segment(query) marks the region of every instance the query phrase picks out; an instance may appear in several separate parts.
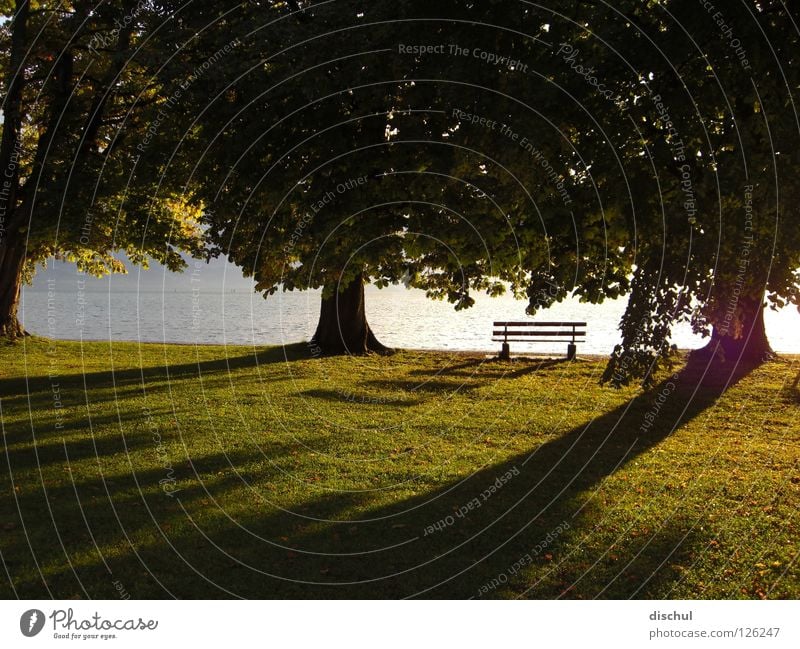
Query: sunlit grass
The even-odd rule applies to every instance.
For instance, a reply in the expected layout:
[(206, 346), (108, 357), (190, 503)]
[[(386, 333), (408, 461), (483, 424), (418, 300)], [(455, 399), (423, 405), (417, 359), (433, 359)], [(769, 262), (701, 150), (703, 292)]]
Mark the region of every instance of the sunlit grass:
[[(4, 597), (118, 597), (115, 581), (134, 597), (402, 597), (414, 595), (460, 597), (799, 597), (800, 591), (798, 509), (800, 505), (800, 435), (796, 360), (784, 359), (742, 374), (725, 391), (718, 377), (698, 387), (699, 373), (685, 370), (659, 406), (655, 400), (663, 386), (650, 394), (598, 386), (603, 360), (493, 362), (480, 356), (406, 351), (387, 358), (311, 358), (305, 346), (267, 349), (27, 341), (0, 348), (3, 439), (1, 464), (0, 549), (7, 576), (0, 592)], [(495, 480), (509, 471), (517, 473), (498, 488)]]

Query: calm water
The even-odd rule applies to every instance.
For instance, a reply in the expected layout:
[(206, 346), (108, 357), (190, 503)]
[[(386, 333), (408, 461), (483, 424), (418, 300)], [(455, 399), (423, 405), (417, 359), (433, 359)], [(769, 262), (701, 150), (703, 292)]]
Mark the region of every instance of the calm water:
[[(91, 289), (80, 290), (78, 280), (51, 280), (52, 295), (49, 299), (48, 285), (43, 279), (24, 291), (21, 310), (24, 326), (34, 334), (66, 339), (269, 345), (307, 340), (313, 333), (319, 309), (319, 293), (313, 292), (276, 294), (266, 300), (246, 290), (227, 292), (208, 290), (120, 291), (108, 280), (94, 283)], [(448, 303), (429, 301), (422, 292), (396, 287), (383, 290), (368, 287), (366, 294), (368, 319), (379, 339), (389, 346), (404, 348), (494, 351), (500, 344), (491, 342), (491, 324), (494, 319), (525, 319), (525, 304), (508, 297), (479, 299), (472, 309), (456, 313)], [(587, 305), (571, 300), (540, 314), (541, 319), (585, 320), (589, 323), (587, 341), (578, 348), (585, 353), (607, 354), (618, 340), (617, 324), (625, 305), (624, 299), (598, 305)], [(792, 307), (777, 313), (767, 312), (767, 328), (774, 350), (800, 354), (800, 314)], [(694, 348), (704, 344), (686, 325), (674, 331), (673, 342), (682, 348)], [(528, 344), (512, 345), (512, 351), (564, 352), (567, 343)]]

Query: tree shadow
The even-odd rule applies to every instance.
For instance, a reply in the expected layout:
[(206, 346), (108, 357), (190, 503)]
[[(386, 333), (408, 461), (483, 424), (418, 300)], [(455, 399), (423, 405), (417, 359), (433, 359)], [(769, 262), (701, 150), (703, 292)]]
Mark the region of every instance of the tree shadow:
[[(5, 403), (15, 397), (25, 399), (37, 392), (50, 393), (53, 383), (63, 386), (84, 386), (84, 381), (88, 389), (121, 388), (132, 385), (142, 385), (143, 381), (150, 382), (160, 380), (168, 381), (191, 380), (209, 374), (232, 371), (279, 363), (290, 363), (313, 358), (304, 342), (290, 345), (256, 350), (251, 354), (247, 354), (219, 359), (177, 364), (168, 364), (128, 369), (68, 374), (60, 374), (51, 378), (47, 376), (36, 376), (0, 379), (0, 397)], [(193, 348), (187, 345), (187, 352)]]
[(478, 379), (468, 382), (461, 380), (440, 380), (428, 379), (421, 381), (411, 381), (400, 379), (378, 379), (362, 381), (362, 385), (394, 393), (432, 395), (444, 395), (474, 391), (487, 383), (487, 381)]
[(296, 396), (311, 399), (318, 399), (330, 402), (355, 406), (389, 407), (413, 407), (421, 404), (424, 400), (417, 398), (408, 398), (405, 391), (398, 389), (394, 391), (403, 393), (398, 397), (395, 393), (391, 396), (374, 396), (368, 392), (361, 393), (351, 390), (336, 390), (312, 389), (296, 393)]
[(106, 436), (99, 439), (95, 439), (91, 437), (84, 439), (41, 442), (37, 434), (37, 441), (35, 445), (27, 445), (21, 448), (6, 448), (0, 455), (0, 464), (11, 466), (13, 471), (19, 471), (36, 467), (40, 468), (51, 464), (62, 464), (67, 471), (67, 461), (74, 462), (97, 457), (106, 457), (116, 454), (125, 454), (147, 447), (148, 441), (142, 436), (131, 436), (126, 439)]
[(566, 359), (537, 358), (516, 357), (509, 361), (500, 361), (495, 357), (490, 358), (475, 358), (453, 365), (449, 365), (436, 369), (418, 369), (408, 373), (413, 376), (458, 376), (473, 377), (479, 369), (481, 377), (498, 378), (515, 378), (529, 374), (541, 372), (558, 367), (570, 362)]
[[(212, 503), (238, 501), (248, 493), (233, 475), (205, 485), (191, 485), (171, 498), (151, 498), (158, 523), (150, 541), (105, 558), (108, 565), (134, 597), (375, 598), (426, 597), (661, 598), (678, 576), (671, 564), (679, 563), (704, 542), (701, 532), (688, 521), (666, 516), (663, 527), (640, 535), (621, 529), (615, 541), (601, 551), (583, 550), (608, 506), (600, 503), (603, 481), (712, 406), (728, 387), (743, 378), (752, 368), (732, 368), (727, 376), (689, 364), (681, 373), (619, 407), (512, 458), (482, 468), (440, 488), (399, 499), (384, 490), (361, 492), (321, 492), (290, 512), (259, 501), (232, 516)], [(61, 597), (76, 593), (76, 577), (64, 566), (49, 572), (48, 583)], [(22, 582), (20, 592), (27, 597), (43, 595), (34, 582)], [(88, 511), (89, 520), (109, 527), (104, 513)], [(83, 568), (89, 576), (102, 568), (96, 560)], [(207, 470), (221, 460), (209, 457)], [(148, 523), (139, 516), (136, 523), (146, 529)]]
[[(311, 358), (306, 345), (300, 343), (281, 347), (272, 347), (239, 356), (191, 363), (169, 364), (128, 369), (20, 378), (0, 379), (0, 396), (4, 412), (15, 411), (37, 415), (36, 432), (38, 438), (63, 436), (70, 431), (89, 429), (90, 425), (140, 420), (145, 409), (149, 416), (170, 413), (165, 411), (157, 413), (150, 404), (159, 402), (160, 393), (170, 390), (172, 384), (181, 381), (200, 381), (205, 389), (211, 390), (223, 383), (232, 383), (231, 372), (270, 364), (289, 363)], [(27, 416), (23, 421), (11, 423), (6, 421), (5, 443), (32, 442), (31, 421)], [(87, 412), (87, 394), (93, 407), (104, 403), (143, 400), (139, 406), (118, 409), (118, 415), (98, 417)], [(75, 408), (82, 416), (67, 422), (63, 421), (64, 408)], [(257, 375), (253, 380), (259, 383), (284, 380), (280, 377)], [(45, 422), (41, 421), (42, 415), (50, 415)]]
[(789, 395), (796, 403), (800, 403), (800, 373), (799, 371), (788, 391)]
[[(117, 413), (99, 416), (95, 414), (70, 418), (63, 417), (60, 412), (54, 410), (51, 401), (47, 403), (52, 414), (45, 419), (38, 417), (32, 430), (31, 419), (11, 423), (4, 419), (3, 426), (3, 439), (4, 447), (20, 444), (29, 445), (35, 444), (38, 449), (53, 444), (52, 440), (62, 440), (62, 446), (70, 436), (76, 434), (82, 437), (91, 436), (93, 429), (108, 426), (123, 426), (132, 422), (141, 422), (144, 415), (144, 408), (130, 409), (124, 412), (120, 409)], [(148, 407), (146, 411), (149, 417), (168, 417), (174, 414), (172, 408), (154, 408)], [(32, 404), (30, 411), (35, 412), (37, 408)], [(82, 405), (85, 414), (85, 401)], [(37, 401), (32, 399), (34, 405)]]
[(432, 369), (421, 369), (410, 372), (411, 376), (419, 376), (421, 380), (387, 379), (377, 379), (363, 382), (362, 385), (394, 392), (409, 394), (429, 394), (436, 395), (472, 392), (499, 380), (510, 380), (531, 374), (547, 372), (557, 368), (567, 361), (560, 359), (541, 359), (531, 362), (526, 359), (514, 360), (512, 366), (507, 362), (497, 362), (491, 359), (480, 359), (476, 358), (455, 365)]

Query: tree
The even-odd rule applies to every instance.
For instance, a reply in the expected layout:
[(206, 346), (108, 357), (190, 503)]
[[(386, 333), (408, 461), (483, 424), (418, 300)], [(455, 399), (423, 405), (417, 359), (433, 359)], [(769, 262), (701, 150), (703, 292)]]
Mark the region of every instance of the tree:
[[(190, 84), (182, 112), (187, 144), (203, 151), (191, 175), (209, 208), (204, 217), (211, 239), (269, 295), (278, 290), (323, 288), (322, 307), (315, 340), (323, 352), (381, 350), (363, 315), (363, 283), (405, 283), (466, 309), (475, 291), (526, 295), (530, 314), (574, 294), (593, 303), (630, 293), (621, 325), (622, 343), (612, 356), (605, 378), (618, 383), (649, 376), (670, 356), (674, 323), (686, 320), (711, 337), (709, 350), (732, 359), (763, 359), (770, 349), (763, 328), (763, 304), (798, 303), (799, 232), (783, 214), (796, 192), (797, 120), (793, 107), (797, 45), (794, 22), (781, 2), (749, 2), (709, 14), (684, 1), (602, 3), (565, 1), (542, 7), (510, 2), (372, 3), (242, 3), (227, 11), (203, 1), (169, 28), (180, 53), (162, 71), (161, 84), (188, 78), (203, 61), (203, 84)], [(753, 252), (769, 245), (770, 255), (746, 259), (747, 273), (741, 274), (744, 241)]]
[(151, 79), (164, 53), (140, 48), (165, 17), (156, 4), (136, 2), (73, 3), (68, 6), (18, 0), (4, 5), (2, 77), (4, 81), (3, 128), (0, 146), (0, 220), (0, 335), (11, 339), (24, 334), (17, 315), (21, 284), (33, 274), (36, 264), (53, 256), (76, 262), (80, 271), (96, 274), (125, 271), (115, 252), (124, 251), (134, 263), (145, 264), (152, 257), (175, 271), (185, 265), (179, 252), (201, 253), (200, 205), (173, 174), (164, 173), (163, 149), (150, 146), (168, 100)]
[[(523, 90), (531, 81), (508, 58), (537, 60), (550, 70), (552, 56), (538, 52), (546, 18), (521, 5), (445, 3), (339, 3), (291, 11), (277, 2), (269, 12), (247, 2), (228, 12), (201, 11), (176, 24), (182, 56), (163, 78), (183, 79), (202, 57), (215, 59), (187, 107), (186, 130), (204, 144), (194, 179), (206, 192), (208, 236), (269, 295), (278, 290), (322, 288), (320, 319), (312, 342), (324, 353), (385, 351), (365, 321), (363, 285), (368, 281), (380, 286), (400, 282), (425, 290), (430, 297), (449, 300), (457, 309), (471, 307), (475, 290), (495, 295), (508, 289), (540, 306), (575, 290), (597, 300), (624, 290), (629, 265), (615, 244), (608, 254), (608, 212), (571, 209), (583, 200), (596, 206), (599, 195), (568, 138), (546, 115), (565, 100), (555, 84), (543, 82), (536, 92), (536, 110), (527, 109), (508, 92)], [(217, 57), (225, 42), (236, 38), (236, 55)], [(501, 67), (479, 53), (508, 52)], [(467, 45), (463, 53), (446, 43)]]
[(654, 11), (644, 11), (627, 2), (613, 10), (607, 20), (598, 20), (597, 38), (610, 43), (628, 43), (623, 51), (649, 81), (646, 89), (627, 89), (622, 78), (615, 86), (638, 129), (630, 129), (623, 149), (629, 160), (645, 156), (652, 170), (631, 164), (638, 218), (637, 256), (628, 306), (621, 323), (623, 340), (612, 356), (604, 378), (618, 384), (638, 377), (650, 381), (656, 369), (671, 356), (670, 334), (675, 322), (690, 321), (695, 331), (711, 337), (700, 356), (730, 363), (760, 363), (772, 356), (763, 321), (765, 302), (774, 307), (799, 303), (800, 236), (791, 216), (799, 187), (796, 179), (798, 124), (792, 93), (797, 84), (798, 33), (783, 2), (739, 3), (707, 14), (686, 2), (664, 2)]

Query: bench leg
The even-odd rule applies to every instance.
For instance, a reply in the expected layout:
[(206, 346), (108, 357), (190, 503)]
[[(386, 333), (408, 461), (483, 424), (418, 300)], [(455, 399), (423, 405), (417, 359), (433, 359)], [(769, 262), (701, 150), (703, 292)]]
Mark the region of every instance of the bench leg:
[(502, 343), (501, 351), (499, 356), (500, 360), (510, 360), (510, 347), (508, 343)]
[(567, 356), (567, 360), (574, 360), (576, 356), (576, 354), (577, 348), (575, 344), (571, 343), (569, 345), (568, 343)]

